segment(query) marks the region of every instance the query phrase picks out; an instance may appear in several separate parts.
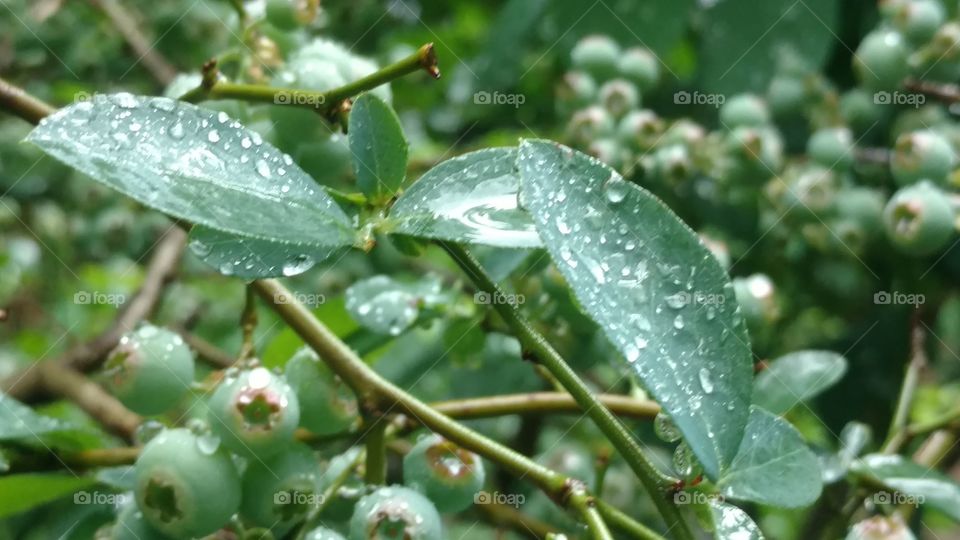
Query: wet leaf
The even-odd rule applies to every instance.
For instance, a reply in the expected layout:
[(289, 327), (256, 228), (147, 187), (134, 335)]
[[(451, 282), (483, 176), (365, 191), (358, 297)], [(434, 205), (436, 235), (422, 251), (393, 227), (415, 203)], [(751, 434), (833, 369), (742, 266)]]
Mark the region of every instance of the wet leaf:
[(810, 505), (819, 497), (822, 488), (821, 473), (816, 455), (809, 449), (802, 437), (791, 424), (779, 417), (756, 406), (751, 406), (750, 417), (739, 451), (734, 461), (716, 485), (726, 497), (788, 508)]
[(72, 474), (46, 474), (36, 473), (34, 474), (23, 474), (7, 476), (0, 479), (0, 517), (7, 517), (68, 495), (76, 491), (95, 484), (94, 479), (76, 476)]
[(367, 93), (360, 96), (354, 103), (350, 113), (348, 135), (358, 187), (372, 201), (382, 204), (395, 196), (401, 187), (406, 174), (408, 151), (407, 142), (396, 114), (387, 103), (373, 94)]
[(294, 244), (239, 236), (204, 227), (194, 227), (190, 233), (189, 249), (202, 260), (222, 274), (247, 279), (255, 279), (284, 276), (292, 276), (305, 272), (318, 263), (345, 249), (343, 246), (310, 245)]
[(847, 368), (847, 361), (842, 355), (829, 351), (806, 350), (794, 352), (776, 359), (758, 374), (754, 382), (753, 403), (776, 414), (784, 414), (796, 405), (814, 398), (828, 388), (832, 386), (842, 378)]
[(418, 282), (410, 283), (399, 282), (385, 275), (381, 275), (357, 282), (346, 290), (346, 309), (357, 322), (372, 331), (383, 334), (398, 335), (416, 322), (420, 314), (422, 308), (435, 306), (447, 301), (448, 297), (442, 293), (440, 279), (432, 275)]
[[(869, 454), (854, 462), (851, 467), (854, 472), (871, 477), (891, 489), (891, 493), (876, 493), (873, 500), (878, 503), (895, 504), (905, 503), (927, 504), (943, 512), (955, 520), (960, 521), (960, 484), (934, 469), (920, 465), (902, 456), (881, 454)], [(895, 497), (894, 492), (901, 494)]]
[(61, 432), (77, 431), (79, 428), (61, 420), (38, 414), (29, 407), (10, 397), (0, 393), (0, 440), (6, 441), (11, 440), (23, 440), (27, 442), (38, 442), (43, 435)]
[(588, 314), (599, 324), (646, 387), (672, 419), (712, 480), (717, 478), (735, 457), (746, 424), (751, 390), (752, 362), (746, 327), (738, 311), (729, 280), (716, 259), (684, 223), (652, 194), (622, 179), (615, 171), (589, 156), (549, 141), (523, 141), (517, 158), (522, 184), (521, 200), (533, 215), (541, 239)]
[[(253, 253), (265, 260), (279, 244), (288, 252), (314, 259), (318, 248), (353, 245), (356, 235), (346, 215), (322, 189), (287, 156), (224, 114), (166, 98), (139, 97), (124, 93), (111, 95), (97, 95), (93, 100), (70, 105), (43, 120), (27, 139), (59, 160), (150, 207), (194, 224), (251, 241), (240, 244), (251, 249), (268, 249), (267, 253)], [(218, 256), (234, 255), (237, 244)]]
[(392, 208), (386, 227), (390, 231), (428, 238), (505, 247), (539, 247), (541, 243), (529, 215), (518, 206), (519, 179), (515, 172), (516, 148), (492, 148), (469, 153), (443, 162), (426, 173), (403, 194)]
[(747, 513), (738, 507), (711, 499), (710, 504), (711, 515), (714, 521), (716, 540), (763, 540), (763, 534)]

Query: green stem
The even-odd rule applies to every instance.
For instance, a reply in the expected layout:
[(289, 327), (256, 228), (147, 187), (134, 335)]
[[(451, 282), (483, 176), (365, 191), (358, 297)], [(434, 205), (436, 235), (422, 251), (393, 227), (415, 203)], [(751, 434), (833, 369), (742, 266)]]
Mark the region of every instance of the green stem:
[(364, 457), (364, 451), (357, 451), (356, 455), (349, 466), (345, 467), (338, 476), (334, 478), (328, 488), (324, 491), (322, 499), (317, 507), (312, 510), (310, 514), (301, 526), (295, 537), (296, 540), (303, 540), (308, 532), (319, 526), (319, 518), (325, 508), (330, 504), (337, 492), (346, 482)]
[(623, 533), (627, 534), (631, 538), (642, 540), (663, 540), (663, 537), (654, 531), (646, 527), (629, 516), (606, 502), (598, 499), (596, 502), (597, 509), (607, 522), (613, 527)]
[(605, 522), (603, 517), (596, 508), (593, 498), (582, 490), (574, 489), (569, 500), (572, 507), (576, 509), (584, 521), (594, 540), (614, 540)]
[[(598, 399), (562, 358), (522, 315), (517, 307), (509, 303), (502, 302), (493, 304), (501, 317), (514, 331), (524, 349), (531, 352), (563, 386), (619, 452), (644, 485), (667, 524), (668, 528), (675, 531), (675, 536), (684, 539), (693, 539), (692, 533), (667, 492), (674, 481), (661, 473), (645, 456), (636, 440), (627, 429)], [(459, 245), (442, 242), (443, 247), (476, 285), (478, 289), (489, 294), (491, 298), (505, 298), (503, 292), (472, 255)]]
[(45, 117), (57, 111), (56, 108), (29, 94), (22, 89), (1, 78), (0, 79), (0, 109), (8, 111), (33, 124), (36, 124)]
[[(232, 83), (219, 80), (215, 75), (207, 77), (201, 85), (187, 92), (180, 99), (187, 102), (194, 103), (212, 99), (233, 99), (298, 107), (326, 113), (336, 110), (346, 99), (421, 69), (426, 70), (432, 77), (439, 78), (436, 56), (432, 42), (422, 46), (414, 53), (367, 76), (340, 87), (324, 92), (319, 92), (287, 88), (279, 88), (261, 85)], [(206, 70), (215, 70), (215, 66), (206, 66)]]
[(907, 440), (908, 436), (907, 424), (915, 393), (920, 377), (920, 372), (926, 364), (926, 359), (924, 349), (925, 334), (920, 324), (915, 324), (912, 330), (911, 341), (911, 356), (907, 366), (891, 424), (888, 433), (887, 438), (882, 447), (882, 453), (895, 454)]
[(364, 439), (366, 449), (365, 472), (365, 482), (372, 485), (382, 485), (386, 484), (387, 474), (387, 456), (386, 433), (387, 422), (381, 417), (369, 417), (370, 425)]

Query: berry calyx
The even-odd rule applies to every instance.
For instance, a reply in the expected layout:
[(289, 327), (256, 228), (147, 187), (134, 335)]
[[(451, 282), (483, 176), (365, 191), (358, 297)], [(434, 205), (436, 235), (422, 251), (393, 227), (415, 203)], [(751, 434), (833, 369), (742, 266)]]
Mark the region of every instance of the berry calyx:
[(930, 130), (924, 130), (904, 134), (897, 138), (890, 161), (891, 173), (899, 185), (908, 185), (926, 179), (942, 185), (946, 182), (949, 174), (956, 164), (956, 155), (951, 145), (942, 135)]
[(136, 330), (122, 337), (119, 344), (110, 354), (105, 363), (106, 386), (122, 403), (135, 412), (144, 415), (159, 414), (173, 407), (186, 395), (194, 378), (194, 356), (179, 334), (146, 323)]
[(421, 438), (404, 458), (403, 463), (404, 484), (424, 493), (436, 506), (440, 512), (458, 512), (470, 506), (483, 486), (485, 475), (483, 464), (479, 456), (456, 445), (436, 434)]
[(401, 486), (380, 487), (372, 493), (363, 497), (357, 504), (350, 522), (350, 540), (440, 540), (444, 537), (440, 517), (432, 503), (417, 491)]
[(945, 194), (930, 182), (923, 182), (899, 189), (888, 203), (884, 211), (884, 221), (888, 236), (896, 247), (905, 253), (916, 255), (928, 255), (946, 246), (953, 235), (955, 216), (950, 203)]

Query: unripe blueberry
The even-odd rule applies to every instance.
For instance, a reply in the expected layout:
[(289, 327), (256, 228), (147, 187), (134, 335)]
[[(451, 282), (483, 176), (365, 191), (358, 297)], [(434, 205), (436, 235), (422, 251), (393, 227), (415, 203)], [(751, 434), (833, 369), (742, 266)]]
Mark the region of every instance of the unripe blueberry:
[(308, 24), (316, 17), (319, 2), (316, 0), (267, 0), (266, 5), (266, 18), (269, 23), (282, 30), (293, 30), (302, 25)]
[(135, 496), (138, 506), (146, 520), (161, 532), (176, 538), (197, 537), (212, 533), (227, 523), (240, 506), (240, 479), (230, 455), (223, 449), (186, 429), (166, 430), (149, 441), (144, 447), (134, 466)]
[(918, 52), (920, 73), (927, 79), (936, 80), (953, 80), (960, 76), (960, 23), (953, 21), (941, 25), (930, 42)]
[(844, 93), (840, 100), (840, 112), (843, 119), (846, 123), (861, 131), (868, 129), (881, 119), (883, 116), (882, 104), (878, 103), (874, 94), (864, 89), (856, 88)]
[(950, 173), (956, 164), (956, 157), (953, 149), (949, 142), (941, 135), (933, 131), (925, 130), (904, 134), (897, 138), (891, 158), (890, 165), (892, 175), (899, 185), (908, 185), (923, 179), (927, 179), (941, 185), (945, 184)]
[(299, 422), (300, 412), (296, 395), (283, 378), (262, 367), (258, 367), (235, 375), (230, 374), (220, 383), (208, 402), (211, 429), (219, 436), (226, 447), (240, 455), (257, 457), (261, 459), (286, 449), (292, 441), (293, 433)]
[(766, 104), (760, 97), (750, 94), (740, 94), (731, 98), (720, 108), (719, 115), (723, 127), (732, 130), (738, 127), (760, 127), (770, 123), (770, 115)]
[(839, 182), (836, 173), (830, 169), (814, 165), (799, 169), (795, 177), (790, 179), (789, 190), (786, 196), (790, 199), (790, 206), (797, 204), (802, 208), (817, 215), (828, 211), (833, 203)]
[(575, 144), (581, 147), (585, 146), (596, 139), (612, 135), (614, 131), (614, 120), (604, 107), (596, 106), (591, 106), (574, 114), (567, 126), (567, 137)]
[(483, 487), (485, 476), (483, 464), (479, 456), (459, 447), (436, 434), (422, 437), (403, 459), (403, 476), (405, 484), (425, 494), (441, 512), (458, 512), (472, 505), (476, 495)]
[(848, 169), (853, 163), (854, 159), (853, 136), (849, 129), (844, 127), (821, 129), (812, 134), (807, 145), (807, 152), (813, 160), (827, 168)]
[(619, 45), (610, 37), (603, 35), (593, 35), (582, 38), (571, 51), (571, 58), (575, 68), (583, 70), (600, 79), (608, 78), (616, 72), (618, 60), (621, 53)]
[(855, 224), (869, 236), (880, 230), (883, 221), (884, 199), (880, 192), (875, 189), (864, 187), (847, 187), (839, 190), (834, 197), (834, 206), (835, 214), (840, 218)]
[(781, 167), (783, 162), (783, 141), (775, 130), (768, 128), (737, 127), (727, 134), (727, 146), (733, 159), (734, 175), (744, 180), (755, 179), (763, 180), (767, 178)]
[(928, 255), (946, 246), (953, 235), (955, 215), (947, 196), (930, 182), (921, 182), (916, 184), (902, 188), (895, 193), (884, 210), (884, 221), (888, 235), (895, 247), (908, 254), (917, 255)]
[(636, 84), (642, 93), (648, 91), (656, 85), (659, 79), (660, 64), (656, 56), (649, 50), (645, 48), (635, 47), (627, 50), (620, 56), (617, 66), (620, 75)]
[(659, 175), (668, 180), (673, 181), (685, 180), (691, 177), (694, 169), (694, 165), (690, 156), (689, 151), (687, 146), (680, 144), (672, 144), (657, 148), (654, 154), (654, 158)]
[(304, 540), (346, 540), (341, 534), (331, 529), (324, 527), (319, 527), (310, 531), (305, 535)]
[(664, 130), (664, 122), (652, 111), (645, 109), (630, 111), (621, 119), (617, 127), (617, 135), (622, 142), (632, 148), (637, 149), (652, 146), (660, 137)]
[(443, 531), (440, 517), (432, 503), (421, 494), (411, 489), (400, 486), (380, 487), (372, 493), (363, 497), (357, 504), (350, 522), (350, 540), (443, 540)]
[(640, 102), (640, 97), (635, 86), (629, 81), (622, 79), (614, 79), (602, 85), (599, 91), (599, 100), (602, 106), (607, 109), (614, 118), (620, 118), (629, 111), (637, 107)]
[(300, 425), (317, 435), (327, 435), (341, 432), (347, 429), (357, 417), (358, 409), (354, 394), (330, 370), (311, 348), (305, 347), (296, 352), (285, 365), (285, 378), (297, 397), (300, 410)]
[(143, 514), (135, 503), (129, 503), (124, 506), (118, 514), (116, 522), (110, 527), (109, 540), (168, 540), (170, 537), (162, 533), (155, 528), (145, 519)]
[(278, 531), (282, 531), (302, 520), (322, 502), (322, 490), (320, 486), (321, 473), (318, 460), (313, 451), (307, 446), (301, 443), (295, 443), (284, 451), (262, 460), (251, 460), (242, 477), (242, 491), (241, 514), (253, 524)]
[(733, 278), (734, 292), (742, 313), (748, 325), (752, 328), (761, 328), (777, 319), (779, 315), (779, 311), (775, 296), (775, 288), (771, 279), (763, 274), (753, 274), (747, 278)]
[(615, 168), (619, 168), (623, 165), (625, 156), (625, 150), (615, 138), (603, 138), (592, 141), (586, 148), (586, 153)]
[(669, 127), (663, 137), (662, 144), (676, 143), (683, 144), (693, 146), (703, 141), (706, 137), (706, 131), (703, 126), (689, 119), (684, 118), (676, 121)]
[(917, 540), (914, 535), (899, 516), (897, 513), (890, 516), (877, 515), (863, 520), (853, 525), (844, 540)]
[(187, 393), (194, 379), (194, 360), (192, 352), (179, 335), (171, 331), (148, 324), (144, 324), (136, 330), (122, 337), (119, 344), (110, 354), (105, 363), (106, 386), (122, 403), (135, 412), (145, 415), (159, 414), (176, 405)]
[(939, 0), (912, 0), (897, 7), (891, 15), (891, 21), (896, 28), (915, 43), (924, 43), (931, 39), (944, 22), (945, 18), (945, 12)]
[(597, 95), (597, 85), (594, 79), (590, 75), (585, 72), (579, 71), (570, 71), (565, 74), (558, 89), (558, 102), (567, 107), (574, 108), (584, 107), (594, 101)]
[(892, 90), (898, 87), (902, 80), (909, 74), (909, 66), (908, 59), (910, 50), (902, 34), (894, 30), (888, 29), (880, 29), (872, 32), (865, 37), (854, 54), (854, 68), (861, 82), (868, 88), (875, 91), (880, 90)]
[(801, 112), (807, 100), (807, 89), (803, 77), (792, 75), (778, 75), (771, 80), (766, 96), (767, 101), (774, 115), (779, 116), (794, 114)]

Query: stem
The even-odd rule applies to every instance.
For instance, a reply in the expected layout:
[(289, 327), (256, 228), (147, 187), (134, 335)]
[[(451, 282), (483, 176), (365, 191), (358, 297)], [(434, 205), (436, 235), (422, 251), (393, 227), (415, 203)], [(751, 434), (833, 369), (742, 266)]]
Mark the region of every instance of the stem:
[(168, 85), (176, 76), (177, 70), (153, 45), (140, 28), (136, 17), (130, 11), (132, 7), (125, 7), (117, 0), (93, 0), (93, 4), (101, 10), (108, 18), (153, 77), (161, 84)]
[(241, 361), (255, 357), (255, 345), (254, 334), (258, 321), (256, 309), (256, 297), (252, 287), (248, 285), (245, 290), (245, 303), (240, 322), (242, 331), (242, 341), (240, 350), (238, 357)]
[[(671, 498), (667, 496), (667, 490), (674, 482), (659, 472), (643, 453), (638, 443), (625, 427), (598, 399), (562, 358), (522, 315), (517, 307), (509, 303), (502, 302), (493, 304), (501, 317), (514, 331), (522, 346), (537, 358), (563, 386), (619, 452), (644, 485), (667, 524), (669, 530), (675, 530), (677, 538), (692, 539), (692, 534)], [(451, 256), (480, 290), (490, 294), (492, 298), (501, 298), (505, 295), (473, 256), (459, 245), (442, 242), (440, 244)]]
[(331, 483), (329, 487), (323, 492), (323, 498), (318, 506), (312, 510), (310, 514), (304, 522), (295, 536), (295, 540), (303, 540), (307, 533), (319, 525), (319, 517), (332, 500), (337, 491), (344, 485), (364, 457), (364, 451), (358, 451), (350, 466), (346, 467)]
[(44, 389), (54, 395), (63, 397), (70, 400), (96, 420), (108, 431), (131, 442), (136, 429), (142, 422), (142, 418), (128, 409), (118, 400), (98, 385), (85, 377), (78, 371), (70, 367), (54, 362), (39, 363)]
[(366, 483), (374, 485), (382, 485), (386, 484), (387, 476), (387, 457), (386, 434), (387, 422), (381, 417), (374, 417), (370, 419), (370, 426), (365, 437), (366, 456), (365, 463), (365, 479)]
[(45, 117), (55, 112), (56, 108), (27, 93), (22, 89), (0, 78), (0, 108), (16, 115), (30, 123), (36, 124)]
[(921, 370), (926, 366), (926, 357), (924, 349), (925, 334), (920, 324), (915, 324), (912, 329), (911, 342), (911, 357), (908, 363), (893, 417), (886, 440), (883, 445), (881, 451), (888, 454), (896, 453), (907, 440), (909, 436), (907, 426), (915, 392), (919, 381)]
[(939, 83), (924, 81), (913, 79), (904, 80), (904, 87), (908, 90), (922, 94), (928, 95), (949, 105), (960, 101), (960, 85), (944, 83)]
[(570, 505), (576, 509), (586, 524), (594, 540), (614, 540), (603, 518), (597, 509), (593, 499), (583, 489), (575, 489), (570, 496)]
[(492, 523), (504, 527), (508, 527), (526, 537), (533, 537), (539, 539), (557, 531), (553, 526), (536, 518), (523, 514), (513, 507), (500, 504), (493, 503), (476, 505), (473, 507)]
[(597, 509), (609, 524), (618, 530), (628, 535), (632, 538), (643, 540), (663, 540), (662, 536), (638, 522), (626, 514), (602, 500), (598, 499), (596, 501)]
[[(523, 394), (510, 394), (430, 403), (432, 407), (449, 416), (460, 419), (473, 419), (515, 414), (576, 413), (582, 411), (569, 394), (557, 392), (535, 392)], [(659, 407), (655, 402), (636, 399), (627, 396), (612, 394), (600, 394), (595, 397), (613, 412), (621, 416), (642, 419), (653, 419), (659, 411)]]
[[(427, 43), (419, 48), (416, 52), (367, 76), (340, 87), (324, 92), (225, 82), (214, 77), (205, 77), (205, 82), (181, 96), (181, 100), (194, 103), (210, 99), (236, 99), (248, 101), (300, 107), (327, 114), (338, 109), (344, 100), (416, 71), (423, 69), (436, 79), (440, 76), (433, 44)], [(207, 65), (204, 69), (209, 72), (216, 67)]]

